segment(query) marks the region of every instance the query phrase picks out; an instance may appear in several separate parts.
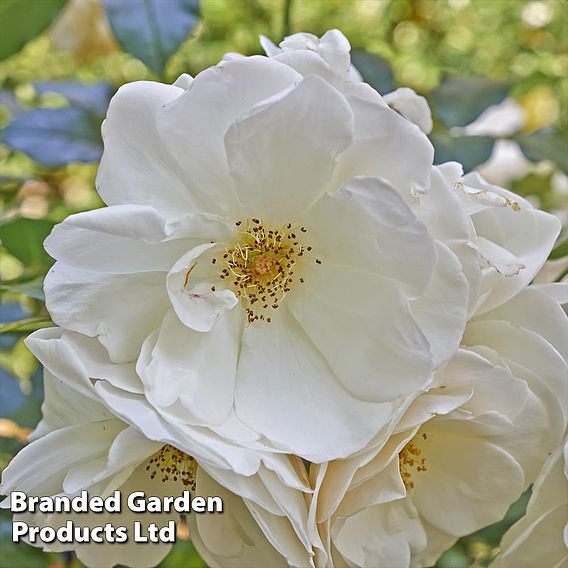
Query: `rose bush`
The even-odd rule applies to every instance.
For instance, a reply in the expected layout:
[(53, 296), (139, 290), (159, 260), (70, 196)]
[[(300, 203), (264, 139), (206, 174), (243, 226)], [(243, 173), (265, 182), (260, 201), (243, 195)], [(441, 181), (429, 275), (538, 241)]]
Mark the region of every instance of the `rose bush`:
[[(262, 38), (267, 57), (231, 55), (193, 78), (183, 74), (174, 85), (140, 81), (122, 87), (113, 98), (103, 128), (105, 148), (96, 187), (108, 207), (71, 216), (53, 230), (45, 246), (56, 262), (45, 280), (46, 304), (57, 327), (30, 336), (27, 344), (46, 368), (44, 417), (31, 441), (4, 472), (2, 492), (18, 489), (37, 494), (74, 493), (85, 488), (102, 496), (112, 488), (145, 489), (155, 494), (176, 493), (188, 485), (205, 494), (221, 494), (226, 500), (226, 515), (188, 518), (195, 545), (210, 566), (429, 566), (458, 538), (501, 519), (509, 506), (530, 485), (565, 434), (568, 411), (568, 322), (558, 300), (566, 291), (562, 286), (528, 286), (547, 259), (561, 228), (557, 218), (534, 208), (528, 201), (451, 162), (433, 166), (433, 149), (426, 135), (433, 125), (426, 99), (405, 88), (381, 97), (351, 65), (349, 42), (334, 29), (320, 37), (299, 33), (276, 45)], [(106, 547), (104, 564), (155, 565), (167, 551), (167, 546), (154, 547), (151, 556), (135, 548)], [(515, 557), (527, 534), (548, 526), (541, 505), (530, 505), (527, 530), (514, 529), (500, 561)], [(90, 566), (96, 563), (94, 547), (78, 546), (79, 557)], [(552, 467), (551, 461), (535, 485), (535, 502)], [(34, 518), (33, 523), (57, 523), (61, 520)]]

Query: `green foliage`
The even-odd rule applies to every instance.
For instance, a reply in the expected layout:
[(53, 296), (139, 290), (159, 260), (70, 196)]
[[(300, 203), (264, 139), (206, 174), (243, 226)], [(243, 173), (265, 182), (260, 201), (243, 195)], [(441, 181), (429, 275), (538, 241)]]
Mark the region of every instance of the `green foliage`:
[(494, 142), (493, 138), (486, 136), (455, 136), (445, 130), (441, 129), (434, 132), (429, 136), (435, 149), (435, 163), (440, 164), (449, 161), (457, 161), (463, 164), (464, 171), (468, 172), (488, 160), (491, 155)]
[(2, 24), (2, 38), (0, 42), (0, 60), (5, 58), (19, 51), (25, 44), (47, 28), (56, 17), (65, 4), (66, 0), (43, 0), (30, 2), (30, 0), (0, 0), (0, 20)]
[(43, 219), (35, 219), (17, 218), (10, 221), (0, 224), (0, 239), (4, 248), (11, 254), (32, 270), (41, 269), (50, 266), (53, 261), (45, 251), (43, 247), (43, 242), (52, 230), (54, 223)]
[(360, 49), (354, 49), (352, 52), (352, 63), (362, 75), (363, 79), (376, 89), (381, 94), (385, 94), (395, 89), (394, 78), (392, 69), (388, 62), (379, 56), (372, 54)]
[(522, 134), (516, 137), (520, 146), (527, 158), (533, 161), (550, 160), (554, 162), (566, 173), (568, 173), (568, 139), (564, 136), (552, 130), (547, 129), (529, 134)]

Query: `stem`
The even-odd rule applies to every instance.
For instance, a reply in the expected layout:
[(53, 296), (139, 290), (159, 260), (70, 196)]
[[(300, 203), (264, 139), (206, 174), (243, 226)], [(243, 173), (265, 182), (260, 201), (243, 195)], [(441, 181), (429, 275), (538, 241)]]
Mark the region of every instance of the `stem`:
[(290, 30), (291, 10), (292, 0), (284, 0), (283, 27), (283, 32), (282, 36), (285, 37), (290, 35)]

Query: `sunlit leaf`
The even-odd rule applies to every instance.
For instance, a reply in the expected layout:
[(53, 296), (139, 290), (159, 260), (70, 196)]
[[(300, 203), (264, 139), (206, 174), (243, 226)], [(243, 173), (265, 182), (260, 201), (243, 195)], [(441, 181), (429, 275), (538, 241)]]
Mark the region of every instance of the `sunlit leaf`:
[(169, 58), (189, 35), (198, 21), (199, 9), (199, 0), (169, 0), (165, 1), (155, 0), (103, 0), (104, 7), (113, 32), (123, 49), (139, 59), (158, 75), (162, 75), (165, 66)]
[(365, 81), (375, 88), (381, 94), (385, 94), (395, 89), (393, 73), (390, 64), (385, 60), (378, 56), (359, 49), (352, 50), (352, 63), (362, 75)]
[(44, 301), (43, 284), (43, 277), (39, 277), (25, 282), (0, 282), (0, 295), (7, 292), (13, 292)]
[(17, 52), (29, 41), (45, 30), (55, 18), (65, 4), (67, 0), (42, 0), (31, 3), (30, 0), (0, 0), (1, 39), (0, 44), (0, 60), (5, 58)]
[(45, 251), (43, 247), (43, 242), (52, 230), (54, 223), (44, 219), (37, 219), (17, 218), (1, 224), (0, 225), (0, 240), (4, 248), (13, 256), (22, 262), (29, 268), (36, 267), (48, 267), (54, 262)]
[(46, 316), (39, 316), (18, 321), (0, 324), (0, 334), (13, 333), (26, 334), (47, 327), (51, 327), (53, 324), (50, 318)]
[(475, 78), (463, 79), (447, 78), (439, 87), (432, 92), (432, 104), (436, 114), (446, 127), (466, 126), (474, 121), (489, 107), (499, 103), (504, 100), (508, 93), (510, 88), (508, 84), (498, 82), (482, 77), (473, 77)]

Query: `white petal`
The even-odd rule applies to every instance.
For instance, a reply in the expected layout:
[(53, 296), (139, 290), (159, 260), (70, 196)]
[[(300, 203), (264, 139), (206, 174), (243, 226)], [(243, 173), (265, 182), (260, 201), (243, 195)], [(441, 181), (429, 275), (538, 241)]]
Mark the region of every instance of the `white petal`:
[(568, 414), (568, 364), (552, 346), (540, 335), (505, 321), (477, 321), (468, 324), (464, 337), (464, 342), (470, 345), (487, 345), (499, 352), (501, 356), (526, 368), (536, 375), (544, 385), (543, 390), (537, 391), (538, 385), (531, 385), (532, 389), (542, 398), (547, 401), (547, 406), (561, 412), (562, 418), (561, 430), (565, 427)]
[(478, 438), (451, 434), (451, 425), (447, 433), (437, 432), (429, 435), (422, 448), (423, 455), (427, 461), (427, 470), (416, 474), (415, 487), (412, 497), (421, 515), (434, 526), (456, 536), (462, 536), (502, 519), (510, 504), (516, 500), (524, 488), (524, 475), (518, 463), (506, 452), (497, 446)]
[[(375, 91), (372, 97), (369, 93), (350, 94), (347, 98), (353, 110), (355, 118), (354, 141), (350, 148), (341, 156), (334, 180), (334, 185), (338, 188), (345, 180), (358, 175), (365, 175), (383, 177), (408, 200), (416, 193), (427, 191), (430, 181), (430, 172), (433, 161), (433, 148), (425, 135), (413, 124), (388, 107), (379, 95)], [(403, 162), (406, 166), (401, 168)]]
[(272, 59), (290, 67), (305, 77), (309, 75), (316, 75), (320, 77), (330, 84), (338, 88), (341, 88), (342, 79), (326, 61), (318, 54), (310, 50), (285, 50), (271, 57)]
[(331, 67), (338, 73), (347, 74), (350, 68), (350, 53), (351, 47), (349, 41), (342, 32), (336, 29), (332, 29), (325, 32), (321, 37), (319, 41), (319, 52), (323, 59), (328, 62)]
[(199, 494), (208, 495), (219, 495), (223, 500), (225, 509), (223, 515), (188, 515), (188, 523), (193, 541), (199, 553), (210, 566), (222, 566), (230, 568), (240, 568), (244, 566), (252, 568), (263, 568), (267, 566), (286, 566), (286, 561), (272, 546), (246, 507), (244, 501), (228, 491), (200, 470), (197, 479), (197, 487)]
[(298, 285), (286, 299), (291, 311), (303, 330), (323, 356), (346, 389), (362, 400), (378, 402), (393, 401), (397, 398), (422, 388), (429, 379), (432, 369), (431, 356), (428, 343), (412, 316), (407, 302), (396, 283), (383, 277), (356, 269), (324, 263), (303, 270), (305, 282)]
[(433, 356), (433, 366), (437, 367), (452, 356), (460, 344), (466, 324), (469, 286), (463, 273), (461, 264), (455, 254), (448, 247), (437, 241), (436, 246), (438, 258), (434, 274), (434, 278), (428, 290), (419, 298), (411, 302), (411, 311), (418, 325), (425, 335), (429, 343)]
[(105, 122), (102, 129), (105, 148), (97, 176), (96, 189), (108, 205), (135, 203), (141, 205), (150, 205), (167, 215), (177, 216), (182, 211), (194, 211), (196, 201), (191, 192), (182, 180), (179, 167), (165, 146), (157, 130), (156, 121), (157, 114), (164, 105), (176, 99), (186, 91), (180, 88), (153, 82), (141, 81), (122, 86), (111, 101)]
[[(66, 333), (61, 328), (46, 328), (35, 332), (26, 339), (26, 344), (30, 350), (44, 366), (45, 398), (42, 408), (43, 418), (33, 435), (34, 439), (55, 429), (81, 423), (94, 422), (111, 418), (110, 414), (101, 403), (95, 393), (82, 361), (67, 342), (65, 337)], [(104, 349), (99, 345), (99, 349)]]
[(274, 95), (300, 79), (299, 75), (290, 68), (264, 57), (250, 57), (243, 59), (223, 62), (202, 72), (195, 77), (191, 86), (185, 93), (163, 109), (158, 119), (159, 130), (168, 149), (183, 169), (182, 178), (189, 189), (197, 195), (205, 211), (229, 214), (238, 214), (239, 206), (229, 178), (223, 141), (227, 129), (231, 123), (247, 112), (257, 103)]
[(411, 89), (407, 88), (400, 88), (383, 96), (386, 103), (408, 120), (417, 125), (424, 134), (430, 134), (433, 125), (431, 112), (427, 100)]
[(414, 297), (424, 292), (431, 282), (436, 261), (436, 251), (425, 227), (415, 216), (397, 192), (381, 178), (357, 177), (347, 181), (339, 191), (324, 195), (307, 213), (304, 218), (307, 230), (305, 241), (315, 249), (312, 254), (324, 261), (347, 266), (353, 266), (391, 278), (400, 282), (408, 293)]
[(410, 565), (412, 553), (423, 549), (426, 544), (426, 536), (419, 520), (405, 509), (405, 501), (385, 505), (370, 507), (362, 511), (357, 515), (348, 519), (334, 539), (335, 544), (342, 555), (353, 565), (362, 567), (369, 566), (401, 567)]
[(464, 178), (464, 183), (505, 203), (492, 205), (480, 205), (479, 210), (471, 216), (477, 235), (503, 249), (515, 258), (520, 270), (499, 270), (500, 263), (483, 277), (481, 294), (488, 290), (489, 294), (477, 312), (481, 313), (504, 303), (529, 284), (547, 259), (561, 228), (561, 222), (554, 216), (535, 209), (515, 194), (488, 184), (476, 174), (468, 174)]
[(53, 431), (22, 449), (12, 460), (3, 472), (1, 494), (7, 494), (14, 490), (23, 491), (29, 495), (49, 496), (60, 493), (64, 478), (71, 467), (90, 461), (106, 454), (114, 438), (126, 426), (115, 418), (97, 422), (73, 425)]
[[(199, 332), (208, 332), (223, 315), (237, 305), (238, 300), (234, 293), (227, 289), (217, 289), (209, 282), (199, 282), (195, 285), (191, 274), (199, 262), (206, 263), (211, 261), (200, 258), (202, 254), (215, 246), (213, 243), (200, 245), (186, 252), (173, 266), (167, 277), (167, 285), (168, 293), (174, 309), (181, 322), (188, 327)], [(217, 283), (217, 277), (214, 281)]]
[(568, 361), (568, 324), (565, 313), (555, 299), (544, 293), (537, 287), (531, 286), (523, 290), (508, 302), (488, 312), (476, 317), (476, 321), (497, 321), (502, 320), (530, 330), (540, 335), (556, 348), (566, 361)]
[(211, 424), (220, 425), (227, 419), (232, 405), (238, 353), (238, 341), (241, 331), (242, 320), (240, 310), (221, 318), (208, 333), (199, 333), (184, 326), (171, 309), (167, 314), (157, 334), (153, 334), (145, 341), (137, 367), (138, 373), (145, 385), (147, 398), (150, 402), (181, 422), (199, 424)]
[(261, 46), (265, 52), (268, 57), (272, 57), (281, 51), (279, 47), (267, 37), (261, 34), (259, 37), (259, 41)]
[(313, 462), (318, 462), (347, 455), (361, 448), (387, 420), (390, 414), (391, 405), (365, 402), (354, 398), (340, 383), (320, 354), (283, 306), (273, 318), (272, 323), (264, 325), (252, 325), (246, 328), (243, 337), (243, 345), (239, 362), (235, 400), (237, 416), (250, 426), (264, 435), (278, 446)]
[(207, 464), (213, 467), (224, 468), (232, 468), (236, 473), (247, 476), (254, 474), (258, 469), (261, 457), (259, 453), (242, 448), (230, 441), (217, 435), (208, 428), (196, 427), (172, 423), (163, 419), (144, 397), (120, 390), (105, 381), (98, 381), (95, 386), (97, 393), (113, 413), (142, 432), (148, 439), (169, 443), (195, 458), (203, 467)]
[(46, 249), (52, 257), (80, 269), (110, 273), (125, 273), (159, 271), (168, 271), (179, 257), (192, 246), (195, 238), (199, 241), (227, 237), (227, 231), (224, 225), (215, 217), (203, 215), (185, 215), (169, 222), (154, 209), (148, 206), (126, 205), (118, 205), (69, 216), (63, 223), (56, 226), (45, 242)]
[(143, 491), (147, 496), (151, 495), (161, 498), (168, 496), (180, 496), (184, 487), (180, 482), (163, 482), (158, 477), (152, 481), (149, 473), (143, 465), (135, 469), (131, 476), (120, 487), (123, 497), (123, 504), (120, 514), (112, 514), (105, 518), (105, 514), (93, 514), (70, 516), (77, 526), (99, 526), (109, 522), (116, 526), (126, 526), (130, 539), (122, 544), (92, 543), (75, 546), (75, 550), (80, 561), (91, 568), (111, 568), (117, 565), (123, 565), (144, 568), (150, 568), (159, 564), (172, 547), (171, 543), (149, 543), (141, 545), (133, 540), (132, 536), (134, 532), (134, 522), (140, 522), (142, 535), (146, 532), (150, 523), (155, 523), (160, 528), (167, 525), (169, 520), (179, 521), (179, 514), (175, 511), (168, 513), (135, 513), (128, 508), (124, 502), (124, 496), (136, 491)]
[(165, 284), (166, 274), (162, 272), (150, 272), (135, 274), (104, 274), (77, 269), (59, 262), (52, 267), (45, 280), (46, 305), (55, 323), (70, 330), (92, 336), (96, 336), (107, 349), (113, 362), (129, 362), (137, 357), (142, 343), (149, 333), (159, 325), (169, 305)]
[(327, 189), (334, 168), (337, 155), (350, 145), (352, 134), (352, 113), (344, 97), (319, 77), (309, 75), (297, 85), (264, 102), (247, 115), (232, 124), (225, 138), (225, 146), (232, 179), (247, 217), (259, 217), (276, 226), (293, 221)]

